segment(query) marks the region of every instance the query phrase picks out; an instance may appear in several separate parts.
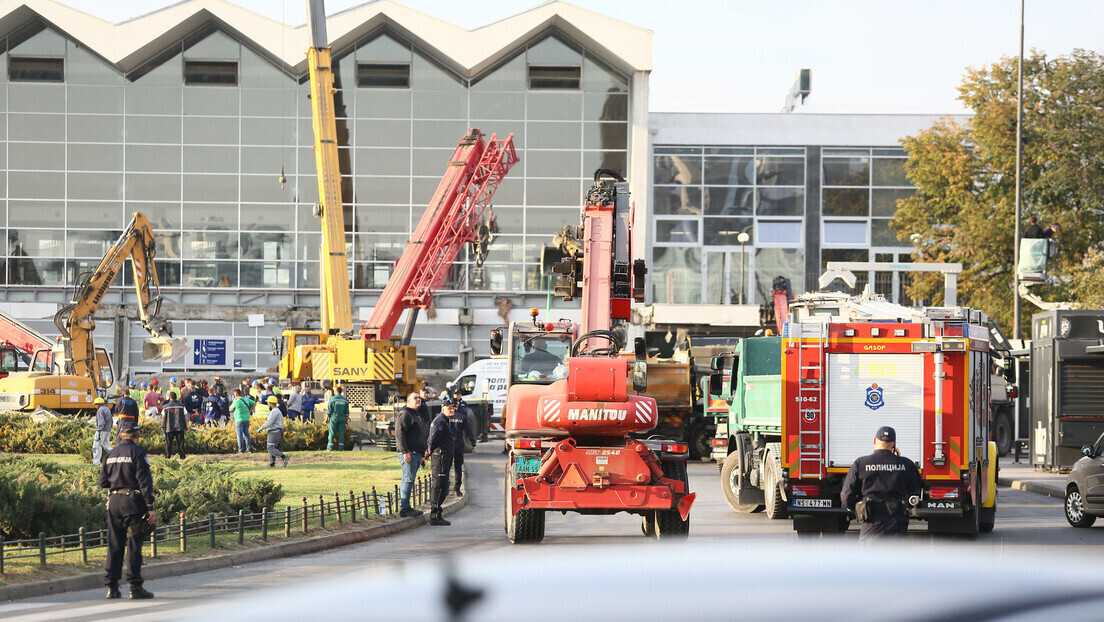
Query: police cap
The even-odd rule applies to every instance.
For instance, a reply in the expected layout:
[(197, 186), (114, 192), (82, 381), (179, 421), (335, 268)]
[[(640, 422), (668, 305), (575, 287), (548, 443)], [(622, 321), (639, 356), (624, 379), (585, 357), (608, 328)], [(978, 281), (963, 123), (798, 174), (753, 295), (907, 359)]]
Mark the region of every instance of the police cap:
[(875, 440), (886, 442), (896, 442), (896, 434), (894, 428), (887, 426), (882, 426), (876, 431)]
[(455, 408), (458, 406), (458, 402), (451, 398), (446, 398), (442, 403), (442, 407), (448, 407)]

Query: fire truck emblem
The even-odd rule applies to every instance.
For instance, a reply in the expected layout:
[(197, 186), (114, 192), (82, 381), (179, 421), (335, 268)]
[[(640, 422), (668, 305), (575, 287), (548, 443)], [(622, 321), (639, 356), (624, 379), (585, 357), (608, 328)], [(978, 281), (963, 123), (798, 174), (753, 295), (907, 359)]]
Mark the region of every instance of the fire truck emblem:
[(876, 410), (880, 408), (884, 405), (883, 396), (883, 390), (875, 383), (866, 389), (866, 396), (865, 405), (872, 410)]

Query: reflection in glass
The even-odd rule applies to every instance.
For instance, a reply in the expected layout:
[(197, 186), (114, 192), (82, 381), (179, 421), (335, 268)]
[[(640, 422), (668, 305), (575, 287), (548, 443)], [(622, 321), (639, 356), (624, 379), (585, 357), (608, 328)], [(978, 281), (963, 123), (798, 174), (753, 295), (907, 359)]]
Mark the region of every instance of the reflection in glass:
[(755, 159), (751, 157), (705, 157), (704, 183), (708, 185), (753, 185), (755, 178)]
[(867, 224), (866, 220), (858, 221), (827, 221), (823, 223), (825, 245), (867, 245)]
[(66, 285), (63, 270), (64, 261), (57, 259), (33, 259), (21, 254), (14, 246), (12, 256), (8, 260), (8, 283), (14, 285), (44, 285), (61, 286)]
[(757, 180), (757, 185), (786, 186), (804, 186), (804, 169), (805, 163), (803, 158), (794, 158), (765, 156), (760, 156), (756, 158)]
[(875, 188), (871, 190), (872, 196), (872, 205), (871, 212), (873, 216), (890, 217), (894, 215), (898, 209), (897, 202), (913, 195), (915, 189), (891, 189)]
[(183, 261), (182, 266), (183, 270), (182, 287), (210, 288), (221, 287), (238, 287), (238, 263), (233, 261)]
[(625, 176), (627, 169), (627, 158), (625, 150), (617, 151), (583, 151), (583, 165), (584, 177), (592, 177), (593, 173), (600, 168), (611, 170)]
[(871, 221), (871, 246), (908, 247), (911, 245), (907, 238), (904, 240), (899, 239), (895, 230), (890, 227), (891, 218), (873, 218)]
[(699, 224), (697, 220), (656, 220), (656, 243), (662, 243), (695, 244), (699, 242)]
[(294, 262), (286, 261), (243, 261), (239, 263), (240, 279), (240, 287), (247, 288), (277, 288), (284, 289), (293, 286)]
[(654, 201), (653, 213), (657, 215), (675, 215), (679, 214), (698, 215), (702, 213), (702, 200), (700, 188), (684, 186), (655, 186), (653, 191)]
[(869, 216), (869, 190), (865, 188), (824, 188), (822, 192), (823, 202), (822, 212), (826, 216), (853, 216), (862, 217)]
[(741, 246), (738, 237), (741, 232), (746, 232), (750, 238), (745, 244), (754, 244), (754, 226), (751, 218), (714, 218), (706, 217), (703, 226), (705, 237), (704, 243), (708, 246)]
[(803, 216), (805, 212), (805, 192), (803, 188), (761, 188), (756, 191), (759, 199), (757, 214), (775, 216)]
[(182, 245), (185, 259), (233, 259), (237, 257), (238, 241), (236, 232), (194, 231), (196, 232), (183, 232), (182, 237)]
[(867, 186), (870, 182), (870, 158), (863, 156), (858, 157), (823, 157), (823, 185), (828, 186)]
[(707, 187), (705, 198), (705, 213), (709, 215), (724, 216), (751, 215), (753, 211), (755, 194), (753, 188), (747, 187)]
[(906, 175), (905, 168), (906, 158), (873, 158), (872, 175), (872, 186), (910, 186), (911, 184)]
[(702, 180), (701, 156), (660, 155), (655, 157), (654, 184), (661, 185), (677, 184), (692, 185), (699, 185)]
[(804, 290), (804, 248), (757, 248), (755, 252), (755, 274), (756, 300), (763, 301), (771, 301), (772, 282), (775, 277), (781, 276), (789, 279), (791, 287), (794, 291)]
[(287, 260), (293, 258), (292, 247), (293, 236), (286, 233), (249, 233), (241, 232), (240, 249), (242, 259), (259, 259), (268, 261)]
[(702, 280), (701, 259), (701, 248), (656, 247), (653, 252), (653, 261), (650, 269), (652, 277), (655, 302), (670, 304), (699, 304), (701, 300), (701, 284)]
[(786, 221), (773, 221), (760, 219), (757, 225), (757, 241), (761, 244), (773, 244), (796, 245), (801, 244), (803, 225), (800, 220)]
[[(821, 269), (826, 270), (827, 263), (831, 261), (840, 262), (864, 262), (869, 260), (869, 251), (864, 248), (854, 249), (823, 249), (821, 253)], [(823, 289), (827, 291), (849, 292), (862, 292), (869, 280), (869, 273), (865, 271), (854, 271), (856, 278), (856, 284), (854, 288), (850, 288), (840, 279), (836, 279)]]

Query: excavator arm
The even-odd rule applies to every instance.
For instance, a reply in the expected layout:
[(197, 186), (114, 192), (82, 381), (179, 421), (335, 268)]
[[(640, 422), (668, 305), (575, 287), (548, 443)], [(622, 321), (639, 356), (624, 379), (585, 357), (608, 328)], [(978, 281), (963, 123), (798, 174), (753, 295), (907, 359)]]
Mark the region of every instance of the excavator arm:
[(155, 238), (147, 218), (141, 212), (135, 212), (130, 222), (119, 239), (115, 242), (95, 269), (78, 277), (73, 298), (55, 314), (54, 322), (61, 333), (61, 360), (55, 361), (62, 373), (93, 378), (99, 389), (100, 378), (93, 335), (95, 327), (94, 315), (111, 285), (124, 265), (126, 258), (130, 256), (138, 298), (138, 312), (144, 328), (154, 337), (143, 344), (143, 359), (161, 361), (176, 360), (183, 356), (185, 349), (183, 338), (172, 339), (172, 324), (160, 314), (161, 296), (154, 262)]

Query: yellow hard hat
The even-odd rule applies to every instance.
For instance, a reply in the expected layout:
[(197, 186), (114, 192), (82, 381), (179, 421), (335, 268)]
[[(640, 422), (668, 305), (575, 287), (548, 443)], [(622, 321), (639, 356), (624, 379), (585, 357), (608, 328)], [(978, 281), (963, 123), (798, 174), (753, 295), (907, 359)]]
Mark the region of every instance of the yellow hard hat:
[(279, 401), (278, 397), (274, 395), (270, 395), (267, 399), (267, 403), (272, 404), (277, 404)]
[(105, 402), (104, 398), (100, 397), (96, 397), (93, 401), (94, 404), (104, 404)]

